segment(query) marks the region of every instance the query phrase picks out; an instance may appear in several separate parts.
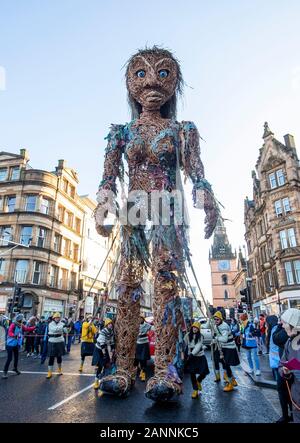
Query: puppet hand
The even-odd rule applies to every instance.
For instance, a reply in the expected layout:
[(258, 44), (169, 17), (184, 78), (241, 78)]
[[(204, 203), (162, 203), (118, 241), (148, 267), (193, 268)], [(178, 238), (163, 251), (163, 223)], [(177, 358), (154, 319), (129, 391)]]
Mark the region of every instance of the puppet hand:
[(204, 199), (204, 209), (206, 214), (205, 221), (205, 237), (206, 239), (210, 238), (216, 226), (220, 213), (212, 193), (206, 190), (205, 192)]

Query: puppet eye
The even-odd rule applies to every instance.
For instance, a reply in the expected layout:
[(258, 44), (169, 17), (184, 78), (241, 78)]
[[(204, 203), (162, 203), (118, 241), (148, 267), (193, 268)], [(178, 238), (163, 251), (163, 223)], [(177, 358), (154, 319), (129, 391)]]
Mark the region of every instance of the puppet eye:
[(169, 74), (169, 71), (165, 69), (163, 69), (159, 71), (159, 77), (162, 79), (166, 78)]
[(143, 70), (138, 70), (136, 73), (136, 75), (140, 78), (144, 78), (146, 74), (147, 73)]

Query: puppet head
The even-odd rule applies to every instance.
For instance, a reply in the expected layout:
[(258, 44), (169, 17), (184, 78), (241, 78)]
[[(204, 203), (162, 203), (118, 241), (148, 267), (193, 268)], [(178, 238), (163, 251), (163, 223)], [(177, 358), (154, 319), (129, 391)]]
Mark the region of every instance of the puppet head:
[(126, 75), (126, 83), (128, 91), (128, 99), (132, 114), (132, 118), (137, 118), (143, 110), (154, 111), (159, 110), (163, 118), (176, 118), (177, 97), (182, 95), (183, 81), (179, 63), (170, 51), (155, 46), (152, 48), (140, 50), (130, 58), (127, 64)]

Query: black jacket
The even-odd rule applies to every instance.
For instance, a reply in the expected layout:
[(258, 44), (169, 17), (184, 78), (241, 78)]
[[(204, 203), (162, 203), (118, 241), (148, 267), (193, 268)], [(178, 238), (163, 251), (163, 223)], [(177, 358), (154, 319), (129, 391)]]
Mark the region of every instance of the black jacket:
[(272, 337), (273, 339), (274, 344), (278, 346), (279, 348), (279, 354), (280, 358), (282, 357), (284, 349), (285, 344), (289, 338), (285, 330), (281, 324), (279, 324), (274, 332)]

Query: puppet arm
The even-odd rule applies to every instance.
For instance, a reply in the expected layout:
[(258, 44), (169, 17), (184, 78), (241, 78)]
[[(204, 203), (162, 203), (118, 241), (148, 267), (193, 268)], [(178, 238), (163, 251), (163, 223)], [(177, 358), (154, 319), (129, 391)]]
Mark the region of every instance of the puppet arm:
[(193, 199), (194, 207), (203, 208), (206, 214), (205, 221), (205, 238), (209, 238), (212, 234), (215, 228), (217, 221), (220, 216), (220, 211), (211, 186), (205, 178), (204, 167), (200, 157), (199, 133), (194, 123), (190, 122), (182, 122), (182, 132), (183, 134), (181, 146), (181, 161), (185, 174), (190, 177), (193, 183)]
[(121, 180), (122, 168), (122, 155), (124, 151), (125, 142), (124, 137), (124, 125), (112, 125), (109, 133), (106, 138), (108, 142), (105, 152), (104, 169), (102, 180), (100, 183), (97, 195), (97, 200), (98, 204), (95, 213), (96, 229), (99, 234), (103, 236), (108, 237), (112, 231), (112, 226), (104, 226), (104, 221), (109, 212), (117, 215), (118, 205), (116, 199), (117, 193), (116, 180), (119, 176)]

